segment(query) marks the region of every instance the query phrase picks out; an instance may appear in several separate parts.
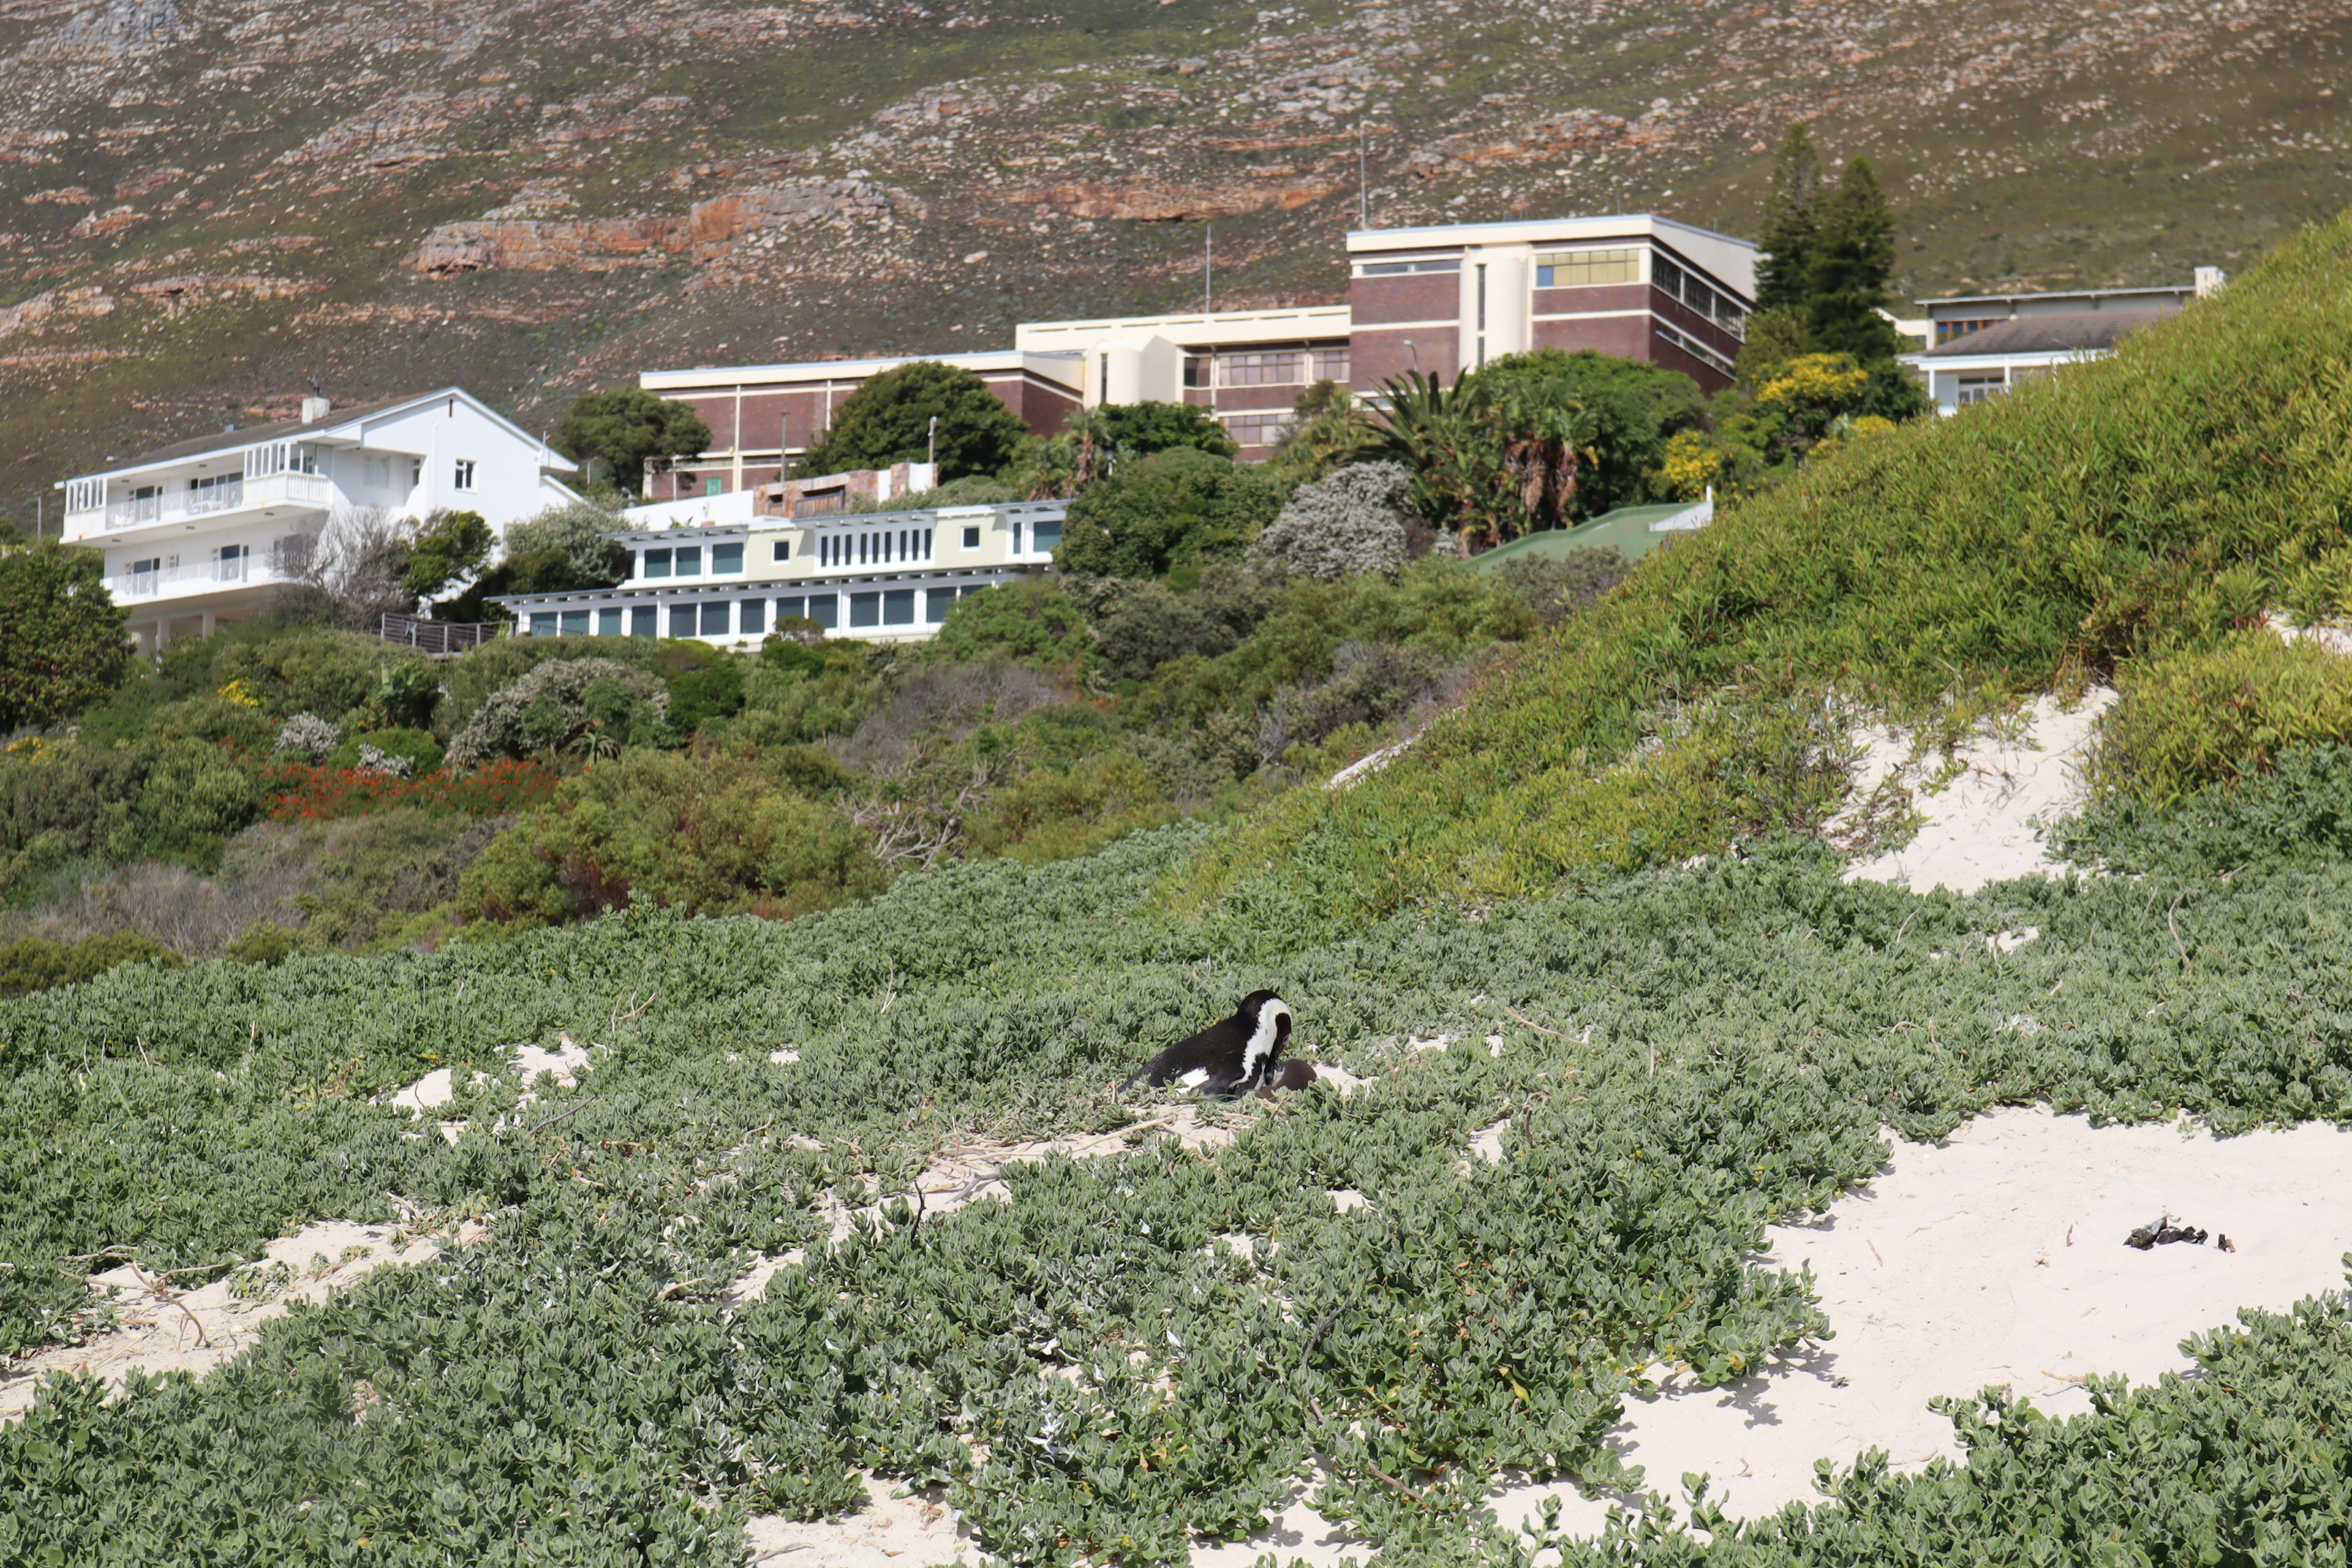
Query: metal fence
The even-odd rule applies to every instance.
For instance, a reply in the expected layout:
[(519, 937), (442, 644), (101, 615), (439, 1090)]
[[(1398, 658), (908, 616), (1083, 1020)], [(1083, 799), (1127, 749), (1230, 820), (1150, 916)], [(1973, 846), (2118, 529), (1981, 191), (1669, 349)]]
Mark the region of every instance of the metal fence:
[(508, 628), (505, 622), (481, 623), (450, 623), (402, 615), (384, 614), (379, 634), (384, 640), (417, 648), (437, 658), (452, 657), (504, 635)]

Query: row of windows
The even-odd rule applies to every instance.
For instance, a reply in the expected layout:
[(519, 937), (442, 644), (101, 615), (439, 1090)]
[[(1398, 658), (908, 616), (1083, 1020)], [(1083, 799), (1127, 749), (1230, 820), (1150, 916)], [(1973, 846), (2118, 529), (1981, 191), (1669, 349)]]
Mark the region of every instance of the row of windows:
[[(701, 545), (647, 548), (642, 552), (638, 567), (630, 574), (642, 579), (694, 576), (703, 574)], [(709, 548), (711, 575), (740, 574), (744, 569), (745, 546), (741, 542), (714, 542)], [(780, 549), (788, 549), (779, 541)], [(777, 560), (788, 558), (779, 554)]]
[(1681, 331), (1666, 321), (1653, 318), (1655, 331), (1665, 342), (1699, 360), (1727, 377), (1736, 374), (1734, 363), (1717, 351)]
[(1693, 310), (1744, 338), (1747, 310), (1729, 297), (1662, 255), (1654, 258), (1654, 285)]
[(1375, 277), (1428, 273), (1459, 272), (1462, 264), (1459, 258), (1425, 258), (1407, 260), (1361, 263), (1356, 268), (1356, 276)]
[(1250, 448), (1271, 446), (1297, 422), (1296, 413), (1288, 410), (1277, 410), (1225, 416), (1223, 421), (1227, 430), (1242, 447)]
[(1643, 248), (1609, 248), (1601, 249), (1536, 255), (1537, 288), (1578, 287), (1641, 281)]
[(957, 597), (981, 592), (983, 584), (922, 589), (902, 588), (836, 594), (805, 595), (656, 605), (646, 605), (529, 613), (528, 636), (589, 636), (656, 637), (663, 635), (663, 613), (667, 610), (667, 637), (678, 638), (765, 635), (772, 604), (776, 622), (803, 616), (828, 632), (841, 627), (845, 598), (850, 629), (914, 626), (919, 607), (924, 624), (942, 624)]
[(1935, 343), (1941, 345), (2000, 323), (2000, 318), (1988, 319), (1938, 320), (1934, 323)]
[[(820, 536), (818, 565), (824, 567), (900, 564), (932, 561), (934, 530), (929, 527), (861, 531), (856, 534)], [(970, 526), (964, 530), (965, 548), (977, 548), (980, 529)]]
[(1314, 381), (1329, 380), (1345, 384), (1350, 376), (1349, 350), (1344, 347), (1244, 352), (1188, 355), (1183, 364), (1183, 384), (1187, 388), (1232, 387), (1305, 384)]

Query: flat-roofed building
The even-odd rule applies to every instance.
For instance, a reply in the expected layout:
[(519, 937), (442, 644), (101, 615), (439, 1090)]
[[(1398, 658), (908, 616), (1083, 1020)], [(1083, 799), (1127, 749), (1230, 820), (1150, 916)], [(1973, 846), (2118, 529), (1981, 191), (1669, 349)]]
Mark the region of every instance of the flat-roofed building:
[(1728, 384), (1753, 306), (1758, 250), (1754, 244), (1654, 215), (1634, 215), (1353, 231), (1346, 238), (1350, 268), (1350, 369), (1360, 395), (1412, 369), (1450, 378), (1505, 355), (1538, 349), (1590, 350), (1685, 371), (1710, 392)]
[(639, 376), (643, 389), (691, 404), (714, 433), (711, 449), (649, 473), (648, 498), (670, 500), (766, 486), (820, 437), (842, 401), (878, 373), (925, 356), (973, 371), (1039, 435), (1058, 432), (1074, 408), (1149, 400), (1185, 403), (1208, 409), (1236, 438), (1244, 461), (1267, 458), (1307, 387), (1328, 379), (1361, 395), (1412, 367), (1451, 379), (1496, 357), (1536, 348), (1587, 349), (1685, 370), (1710, 392), (1728, 384), (1752, 305), (1758, 252), (1754, 244), (1654, 215), (1620, 216), (1354, 231), (1345, 239), (1351, 274), (1347, 303), (1223, 311), (1207, 310), (1020, 323), (1011, 351), (650, 372)]
[(1220, 312), (1207, 311), (1024, 324), (1015, 328), (1015, 344), (1024, 350), (1076, 352), (1084, 366), (1083, 389), (1087, 406), (1148, 400), (1188, 404), (1211, 411), (1240, 445), (1243, 460), (1263, 459), (1289, 423), (1299, 394), (1323, 379), (1350, 386), (1349, 306), (1326, 305)]
[(664, 501), (726, 493), (779, 481), (785, 458), (796, 459), (821, 437), (840, 404), (873, 376), (918, 360), (936, 361), (971, 371), (1038, 435), (1057, 432), (1083, 398), (1080, 359), (1072, 352), (1015, 350), (1000, 352), (900, 356), (644, 372), (639, 376), (640, 388), (691, 405), (712, 432), (712, 446), (698, 455), (648, 468), (646, 499)]
[(1062, 531), (1066, 502), (1047, 501), (790, 517), (753, 514), (748, 521), (660, 526), (663, 502), (631, 512), (657, 525), (612, 534), (629, 553), (628, 576), (614, 588), (499, 597), (494, 601), (513, 616), (517, 636), (687, 637), (727, 647), (756, 647), (782, 619), (805, 616), (828, 633), (884, 641), (919, 640), (935, 635), (958, 597), (1050, 570)]

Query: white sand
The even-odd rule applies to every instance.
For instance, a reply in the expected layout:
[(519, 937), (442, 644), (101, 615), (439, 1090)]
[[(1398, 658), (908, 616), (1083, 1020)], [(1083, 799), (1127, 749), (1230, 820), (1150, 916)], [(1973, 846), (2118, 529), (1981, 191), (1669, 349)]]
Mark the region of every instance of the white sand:
[(2083, 768), (2096, 720), (2115, 700), (2112, 689), (2096, 687), (2071, 711), (2052, 696), (2039, 699), (2022, 712), (2023, 735), (2014, 739), (1979, 737), (1955, 752), (1961, 773), (1939, 786), (1940, 755), (1911, 760), (1908, 739), (1884, 728), (1868, 728), (1856, 734), (1864, 745), (1850, 799), (1864, 800), (1889, 781), (1909, 788), (1924, 825), (1906, 846), (1852, 864), (1846, 878), (1903, 884), (1921, 893), (1940, 886), (1966, 895), (1994, 880), (2063, 870), (2046, 858), (2045, 831), (2057, 818), (2079, 811), (2084, 799)]
[(898, 1498), (894, 1483), (867, 1477), (868, 1508), (840, 1521), (802, 1523), (771, 1515), (752, 1518), (748, 1532), (752, 1563), (787, 1568), (912, 1568), (980, 1559), (957, 1515), (935, 1498), (920, 1494)]
[(320, 1222), (268, 1244), (260, 1269), (282, 1262), (297, 1278), (280, 1292), (262, 1300), (239, 1300), (230, 1290), (235, 1271), (185, 1293), (150, 1288), (170, 1280), (145, 1279), (130, 1265), (91, 1276), (93, 1285), (116, 1288), (119, 1328), (81, 1345), (51, 1349), (9, 1365), (0, 1382), (0, 1421), (14, 1419), (31, 1408), (39, 1382), (50, 1373), (82, 1372), (102, 1376), (118, 1388), (132, 1369), (156, 1373), (184, 1369), (200, 1377), (251, 1343), (260, 1326), (299, 1300), (317, 1301), (386, 1264), (423, 1264), (439, 1256), (431, 1239), (411, 1238), (401, 1251), (393, 1250), (393, 1226)]
[[(1678, 1493), (1683, 1472), (1707, 1471), (1728, 1513), (1751, 1518), (1814, 1496), (1811, 1466), (1821, 1457), (1848, 1465), (1868, 1447), (1885, 1448), (1899, 1469), (1916, 1469), (1937, 1454), (1958, 1458), (1948, 1424), (1926, 1408), (1928, 1398), (2006, 1384), (2053, 1416), (2086, 1412), (2084, 1374), (2120, 1373), (2139, 1383), (2189, 1367), (2178, 1344), (2188, 1334), (2232, 1322), (2240, 1306), (2282, 1309), (2308, 1295), (2343, 1288), (2352, 1225), (2338, 1198), (2352, 1188), (2352, 1135), (2317, 1124), (2221, 1141), (2170, 1126), (2092, 1129), (2084, 1119), (2010, 1108), (1976, 1120), (1943, 1147), (1897, 1142), (1885, 1173), (1816, 1225), (1773, 1228), (1769, 1267), (1811, 1266), (1835, 1338), (1813, 1353), (1725, 1389), (1675, 1392), (1632, 1403), (1612, 1441), (1654, 1488)], [(1243, 1568), (1265, 1550), (1322, 1564), (1364, 1551), (1300, 1503), (1252, 1542), (1194, 1551), (1195, 1568)], [(1508, 1524), (1534, 1518), (1546, 1496), (1564, 1496), (1563, 1522), (1579, 1532), (1598, 1532), (1608, 1509), (1563, 1487), (1523, 1487), (1497, 1497), (1497, 1516)], [(2177, 1244), (2144, 1253), (2122, 1246), (2124, 1236), (2167, 1212), (2231, 1237), (2238, 1251)]]

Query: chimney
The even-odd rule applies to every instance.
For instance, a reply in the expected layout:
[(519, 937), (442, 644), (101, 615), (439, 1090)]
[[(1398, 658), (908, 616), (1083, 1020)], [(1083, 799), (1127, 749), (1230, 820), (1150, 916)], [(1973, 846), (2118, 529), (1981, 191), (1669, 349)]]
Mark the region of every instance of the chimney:
[(300, 408), (301, 422), (306, 425), (313, 424), (326, 417), (331, 406), (329, 399), (319, 395), (312, 395), (303, 398)]
[(2200, 266), (2194, 268), (2194, 292), (2197, 299), (2210, 298), (2219, 293), (2226, 281), (2226, 273), (2219, 267)]

